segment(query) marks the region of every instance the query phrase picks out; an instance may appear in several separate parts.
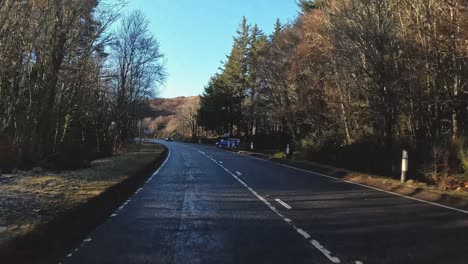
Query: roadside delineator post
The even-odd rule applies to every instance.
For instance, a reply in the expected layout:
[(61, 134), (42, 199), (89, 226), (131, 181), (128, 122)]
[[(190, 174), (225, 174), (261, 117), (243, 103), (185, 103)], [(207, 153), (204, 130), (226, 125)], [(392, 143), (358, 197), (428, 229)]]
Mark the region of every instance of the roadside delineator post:
[(402, 157), (401, 174), (401, 183), (405, 183), (406, 182), (406, 178), (408, 169), (408, 152), (405, 150), (403, 150)]
[(289, 155), (290, 153), (290, 146), (291, 145), (287, 144), (286, 149), (286, 154)]
[(199, 139), (199, 144), (201, 144), (201, 139)]
[(252, 151), (254, 148), (254, 144), (252, 140), (251, 144), (252, 145), (250, 146)]

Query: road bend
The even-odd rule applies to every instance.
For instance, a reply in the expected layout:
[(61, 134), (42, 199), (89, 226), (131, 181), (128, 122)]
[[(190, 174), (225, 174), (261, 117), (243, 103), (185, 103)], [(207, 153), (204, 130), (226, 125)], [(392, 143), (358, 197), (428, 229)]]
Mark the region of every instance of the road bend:
[(61, 263), (257, 263), (423, 263), (468, 263), (468, 212), (439, 206), (399, 196), (271, 162), (237, 154), (207, 146), (160, 141), (169, 148), (170, 154), (166, 161), (147, 183), (67, 256)]

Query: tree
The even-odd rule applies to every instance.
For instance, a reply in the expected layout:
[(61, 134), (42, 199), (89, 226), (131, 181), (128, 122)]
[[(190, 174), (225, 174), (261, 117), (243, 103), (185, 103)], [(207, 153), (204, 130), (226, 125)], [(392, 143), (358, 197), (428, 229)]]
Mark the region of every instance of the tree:
[[(115, 136), (119, 143), (126, 141), (131, 134), (133, 119), (141, 113), (145, 98), (164, 77), (162, 58), (155, 40), (148, 32), (146, 20), (139, 14), (126, 19), (128, 27), (114, 37), (109, 29), (113, 22), (118, 19), (121, 2), (110, 4), (104, 0), (81, 0), (21, 1), (8, 0), (0, 2), (0, 135), (1, 144), (13, 144), (19, 166), (28, 167), (38, 164), (53, 164), (66, 167), (79, 166), (82, 161), (92, 159), (97, 155), (111, 155)], [(126, 85), (120, 86), (122, 79), (114, 78), (122, 64), (124, 68), (123, 74)], [(137, 34), (132, 38), (123, 31), (128, 29)], [(124, 53), (116, 53), (116, 47), (127, 47), (121, 49)], [(125, 41), (130, 39), (136, 42), (130, 43)], [(112, 37), (116, 40), (110, 46)], [(117, 118), (124, 118), (123, 123)]]
[(115, 140), (115, 148), (117, 149), (123, 146), (125, 142), (129, 137), (129, 133), (136, 125), (136, 120), (145, 117), (142, 114), (141, 109), (145, 104), (147, 98), (154, 95), (156, 85), (161, 83), (164, 79), (165, 75), (163, 61), (162, 63), (163, 56), (159, 48), (159, 44), (155, 38), (149, 32), (149, 22), (140, 11), (136, 11), (123, 18), (121, 26), (111, 47), (113, 58), (116, 66), (115, 73), (117, 77), (113, 94), (114, 113), (113, 114), (117, 132)]
[[(242, 127), (240, 135), (247, 139), (256, 130), (263, 131), (255, 140), (277, 136), (314, 157), (332, 160), (337, 156), (342, 158), (333, 161), (354, 160), (356, 148), (371, 153), (365, 160), (348, 164), (375, 172), (389, 174), (398, 171), (401, 148), (411, 149), (420, 168), (443, 162), (444, 170), (455, 171), (461, 167), (460, 159), (468, 159), (458, 150), (463, 147), (460, 138), (467, 137), (468, 95), (467, 57), (468, 47), (468, 8), (463, 0), (418, 0), (414, 1), (388, 0), (346, 0), (312, 1), (301, 0), (298, 4), (302, 11), (293, 23), (282, 24), (278, 19), (270, 37), (266, 38), (257, 25), (248, 31), (245, 17), (240, 26), (227, 62), (218, 77), (222, 82), (208, 85), (202, 103), (200, 113), (211, 112), (211, 119), (205, 119), (203, 125), (210, 129), (215, 126), (210, 122), (223, 122), (216, 119), (216, 113), (221, 109), (232, 109), (226, 118), (231, 126)], [(234, 104), (227, 98), (237, 98), (239, 104)], [(232, 118), (234, 112), (240, 114), (238, 121)], [(431, 152), (444, 153), (430, 156)], [(246, 42), (248, 34), (250, 41)]]

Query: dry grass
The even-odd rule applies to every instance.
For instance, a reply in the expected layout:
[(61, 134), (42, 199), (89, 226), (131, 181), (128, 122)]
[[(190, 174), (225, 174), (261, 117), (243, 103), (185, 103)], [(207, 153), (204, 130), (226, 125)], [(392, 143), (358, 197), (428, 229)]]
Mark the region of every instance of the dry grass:
[(163, 153), (164, 149), (161, 145), (147, 144), (137, 148), (133, 147), (128, 153), (122, 155), (94, 161), (89, 168), (72, 171), (34, 173), (22, 172), (0, 176), (0, 241), (19, 233), (26, 232), (39, 223), (46, 222), (59, 213), (74, 207), (100, 194), (110, 187), (123, 181), (140, 169), (146, 167), (157, 159)]

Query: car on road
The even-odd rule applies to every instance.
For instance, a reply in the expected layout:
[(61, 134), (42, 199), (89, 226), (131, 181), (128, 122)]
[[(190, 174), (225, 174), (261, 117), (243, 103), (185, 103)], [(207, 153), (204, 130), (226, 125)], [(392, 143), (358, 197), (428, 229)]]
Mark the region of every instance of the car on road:
[(216, 142), (216, 146), (219, 148), (238, 148), (240, 145), (240, 139), (236, 138), (229, 138), (225, 139), (221, 139), (220, 141)]

